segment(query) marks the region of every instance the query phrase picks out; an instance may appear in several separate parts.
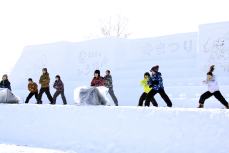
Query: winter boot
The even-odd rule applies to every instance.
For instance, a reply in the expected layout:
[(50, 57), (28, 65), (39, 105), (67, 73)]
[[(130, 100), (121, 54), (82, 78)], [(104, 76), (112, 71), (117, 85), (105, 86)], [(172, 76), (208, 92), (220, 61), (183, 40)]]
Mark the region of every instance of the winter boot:
[(226, 107), (226, 109), (229, 109), (229, 103)]
[(198, 104), (200, 105), (196, 108), (204, 108), (204, 105), (202, 104)]

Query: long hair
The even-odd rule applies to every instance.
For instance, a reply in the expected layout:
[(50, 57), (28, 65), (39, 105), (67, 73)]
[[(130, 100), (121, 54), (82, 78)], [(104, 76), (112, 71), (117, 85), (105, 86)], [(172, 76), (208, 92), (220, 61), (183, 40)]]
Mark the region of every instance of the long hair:
[(209, 75), (213, 76), (213, 72), (215, 68), (213, 67), (216, 65), (212, 65), (211, 67), (210, 65), (210, 68), (207, 74), (208, 75)]
[(95, 69), (94, 74), (98, 74), (98, 77), (100, 77), (100, 70), (96, 70)]

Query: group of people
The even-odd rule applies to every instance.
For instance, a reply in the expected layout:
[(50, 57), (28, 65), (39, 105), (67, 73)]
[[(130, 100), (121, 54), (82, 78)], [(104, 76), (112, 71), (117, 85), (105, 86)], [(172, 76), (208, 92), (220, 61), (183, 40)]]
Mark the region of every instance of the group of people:
[(96, 87), (100, 86), (104, 86), (108, 88), (108, 93), (109, 93), (111, 97), (114, 102), (115, 105), (118, 106), (118, 102), (117, 98), (114, 93), (113, 87), (113, 83), (111, 74), (110, 70), (106, 70), (106, 72), (104, 73), (106, 73), (104, 77), (103, 78), (100, 74), (100, 70), (95, 70), (94, 72), (94, 76), (91, 82), (91, 86)]
[[(144, 79), (140, 82), (144, 89), (144, 91), (140, 97), (139, 101), (138, 106), (150, 106), (150, 101), (154, 107), (158, 107), (158, 103), (156, 101), (154, 97), (158, 92), (169, 108), (172, 107), (172, 103), (170, 99), (166, 93), (164, 89), (162, 76), (159, 70), (159, 65), (155, 65), (150, 69), (151, 75), (148, 71), (144, 75)], [(56, 99), (60, 94), (63, 101), (63, 104), (67, 104), (66, 98), (64, 92), (64, 84), (62, 81), (60, 76), (58, 75), (55, 76), (55, 81), (52, 87), (56, 90), (53, 96), (51, 96), (50, 89), (50, 78), (48, 73), (47, 68), (43, 68), (41, 77), (40, 75), (39, 83), (41, 87), (38, 93), (38, 85), (30, 77), (28, 80), (28, 86), (29, 94), (26, 99), (25, 103), (29, 103), (29, 101), (34, 95), (37, 101), (37, 104), (42, 104), (42, 96), (44, 92), (46, 94), (51, 104), (56, 104)], [(199, 100), (199, 104), (198, 108), (203, 108), (205, 100), (213, 96), (221, 102), (225, 107), (225, 108), (229, 109), (229, 105), (225, 98), (222, 95), (219, 89), (215, 76), (213, 72), (215, 68), (213, 64), (207, 73), (207, 79), (202, 82), (208, 85), (208, 91), (201, 95)], [(114, 93), (113, 86), (112, 78), (110, 70), (106, 70), (104, 78), (100, 74), (100, 70), (94, 70), (94, 76), (91, 82), (91, 86), (94, 87), (104, 86), (108, 88), (108, 92), (113, 100), (115, 105), (118, 106), (118, 102), (117, 98)], [(11, 91), (11, 86), (6, 74), (2, 76), (2, 80), (0, 83), (0, 88), (7, 88)]]
[(160, 72), (159, 71), (159, 65), (155, 65), (157, 66), (153, 66), (150, 71), (152, 73), (151, 76), (149, 72), (146, 72), (144, 75), (144, 79), (140, 82), (143, 87), (144, 87), (144, 91), (141, 96), (139, 100), (139, 102), (138, 106), (143, 106), (144, 100), (145, 102), (145, 106), (150, 106), (150, 102), (151, 102), (153, 106), (158, 107), (158, 103), (156, 101), (154, 97), (158, 92), (160, 95), (166, 103), (168, 107), (172, 107), (172, 103), (170, 99), (167, 94), (166, 94), (164, 89), (162, 76)]
[[(56, 75), (55, 77), (55, 81), (53, 85), (53, 88), (56, 89), (56, 90), (53, 96), (51, 96), (50, 89), (50, 79), (49, 74), (47, 68), (43, 68), (42, 71), (42, 75), (40, 76), (39, 83), (41, 86), (40, 90), (38, 92), (38, 86), (36, 82), (34, 82), (32, 78), (29, 78), (28, 81), (28, 89), (29, 93), (25, 101), (25, 103), (29, 103), (29, 101), (34, 95), (37, 101), (37, 104), (42, 104), (42, 95), (45, 93), (47, 95), (48, 99), (50, 102), (50, 104), (56, 104), (56, 99), (60, 94), (64, 105), (68, 104), (67, 103), (66, 98), (64, 92), (64, 84), (59, 75)], [(118, 106), (118, 101), (114, 93), (113, 86), (112, 77), (110, 73), (110, 70), (106, 70), (106, 73), (104, 77), (100, 76), (100, 72), (99, 70), (95, 70), (93, 80), (92, 78), (91, 85), (93, 87), (104, 86), (108, 88), (108, 92), (113, 100), (115, 105)], [(0, 83), (0, 88), (8, 88), (10, 91), (11, 89), (10, 80), (9, 82), (8, 77), (5, 73), (5, 75), (3, 75), (2, 80)]]
[[(157, 66), (153, 66), (150, 71), (152, 73), (151, 76), (149, 72), (146, 72), (144, 75), (144, 79), (140, 82), (144, 89), (144, 91), (140, 97), (138, 106), (143, 106), (144, 100), (145, 102), (144, 106), (150, 106), (150, 102), (151, 102), (153, 106), (158, 107), (158, 105), (154, 97), (158, 92), (162, 98), (166, 103), (168, 107), (172, 107), (172, 103), (168, 96), (165, 92), (163, 85), (163, 81), (161, 73), (159, 71), (159, 65), (155, 65)], [(225, 107), (225, 108), (229, 109), (229, 105), (225, 98), (222, 95), (219, 89), (218, 84), (216, 80), (215, 75), (214, 76), (213, 72), (216, 66), (212, 65), (207, 73), (207, 79), (202, 82), (208, 85), (208, 91), (201, 95), (199, 100), (199, 104), (198, 108), (203, 108), (205, 100), (213, 96), (221, 102)]]
[[(49, 74), (47, 70), (47, 68), (43, 68), (42, 71), (42, 75), (40, 76), (39, 83), (41, 86), (41, 87), (38, 93), (38, 86), (36, 82), (34, 82), (32, 78), (29, 78), (28, 81), (28, 88), (29, 94), (26, 99), (25, 102), (25, 103), (29, 103), (29, 101), (34, 95), (37, 101), (37, 104), (42, 104), (42, 95), (45, 93), (47, 96), (50, 102), (50, 104), (56, 104), (56, 99), (60, 94), (61, 96), (63, 101), (64, 102), (62, 103), (66, 105), (67, 103), (64, 92), (64, 85), (62, 81), (60, 76), (58, 75), (55, 76), (55, 81), (53, 86), (56, 90), (53, 96), (51, 96), (50, 89), (50, 79)], [(5, 75), (3, 75), (2, 80), (0, 83), (0, 88), (8, 88), (10, 91), (11, 89), (10, 80), (9, 82), (8, 77), (5, 73)]]
[(56, 104), (56, 99), (60, 94), (63, 101), (63, 104), (66, 105), (67, 103), (66, 98), (64, 92), (64, 85), (62, 81), (60, 76), (58, 75), (55, 76), (55, 81), (53, 85), (53, 88), (56, 89), (56, 90), (53, 96), (51, 96), (50, 89), (50, 79), (49, 74), (47, 70), (47, 68), (43, 68), (42, 71), (42, 75), (40, 76), (39, 83), (41, 86), (41, 87), (38, 93), (38, 85), (30, 77), (28, 80), (28, 89), (30, 93), (29, 94), (26, 99), (25, 103), (29, 103), (29, 101), (34, 95), (37, 101), (37, 104), (42, 104), (42, 95), (45, 93), (47, 96), (50, 102), (50, 104)]

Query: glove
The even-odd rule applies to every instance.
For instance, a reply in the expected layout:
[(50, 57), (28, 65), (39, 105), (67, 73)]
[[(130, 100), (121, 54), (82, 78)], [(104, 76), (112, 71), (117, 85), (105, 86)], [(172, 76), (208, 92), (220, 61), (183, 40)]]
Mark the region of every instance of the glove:
[(158, 85), (159, 83), (159, 81), (157, 80), (155, 80), (153, 81), (152, 82), (153, 85)]

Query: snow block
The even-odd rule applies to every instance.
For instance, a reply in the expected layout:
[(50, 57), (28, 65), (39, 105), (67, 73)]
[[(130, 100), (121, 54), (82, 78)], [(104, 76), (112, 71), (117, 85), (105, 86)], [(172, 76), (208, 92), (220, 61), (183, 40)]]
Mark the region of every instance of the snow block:
[(108, 88), (102, 86), (100, 87), (89, 87), (83, 86), (85, 87), (77, 87), (74, 91), (74, 99), (76, 104), (79, 105), (109, 105), (109, 100), (107, 96), (108, 92)]
[(18, 98), (8, 89), (4, 88), (0, 88), (0, 103), (10, 104), (14, 104), (19, 102), (19, 98)]

